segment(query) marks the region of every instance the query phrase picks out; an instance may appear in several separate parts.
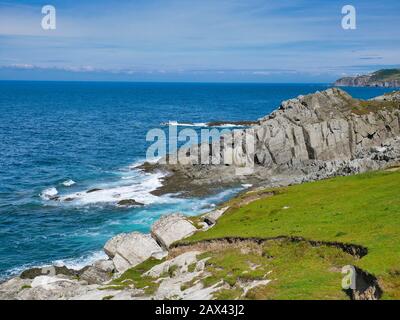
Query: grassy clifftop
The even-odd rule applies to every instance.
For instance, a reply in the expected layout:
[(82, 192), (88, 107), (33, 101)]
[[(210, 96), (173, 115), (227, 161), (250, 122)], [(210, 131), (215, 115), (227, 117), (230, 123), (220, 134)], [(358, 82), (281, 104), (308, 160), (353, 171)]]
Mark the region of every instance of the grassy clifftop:
[(400, 80), (400, 69), (382, 69), (371, 74), (371, 81), (387, 81)]
[[(368, 254), (359, 260), (335, 248), (314, 247), (306, 244), (296, 244), (283, 242), (267, 244), (263, 248), (262, 258), (257, 257), (257, 263), (271, 269), (274, 280), (266, 286), (249, 293), (247, 297), (264, 299), (275, 298), (315, 298), (319, 299), (344, 297), (340, 287), (341, 281), (340, 267), (349, 262), (375, 276), (384, 292), (383, 298), (400, 300), (400, 172), (396, 167), (385, 171), (332, 179), (271, 190), (265, 190), (247, 193), (229, 202), (231, 207), (218, 222), (216, 226), (205, 232), (199, 232), (184, 242), (193, 245), (214, 239), (233, 237), (266, 239), (280, 236), (299, 237), (314, 241), (333, 242), (359, 245), (368, 248)], [(234, 247), (226, 251), (213, 252), (217, 270), (231, 270), (234, 275), (236, 262), (243, 258)]]

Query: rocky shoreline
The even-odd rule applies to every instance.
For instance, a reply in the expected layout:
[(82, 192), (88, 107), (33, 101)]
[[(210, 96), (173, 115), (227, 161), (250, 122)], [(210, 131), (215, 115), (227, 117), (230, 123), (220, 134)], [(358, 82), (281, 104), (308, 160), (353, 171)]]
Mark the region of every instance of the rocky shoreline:
[[(339, 175), (346, 175), (381, 169), (398, 162), (399, 156), (400, 114), (400, 100), (399, 91), (366, 101), (355, 99), (342, 90), (335, 88), (284, 101), (278, 109), (266, 117), (259, 119), (259, 124), (252, 127), (255, 143), (255, 150), (246, 150), (243, 145), (243, 156), (254, 159), (253, 174), (237, 175), (235, 165), (199, 165), (198, 150), (188, 149), (181, 152), (196, 155), (185, 164), (171, 164), (179, 161), (170, 161), (171, 156), (162, 163), (146, 163), (139, 168), (148, 172), (162, 171), (170, 173), (163, 178), (163, 185), (152, 193), (158, 195), (178, 192), (182, 196), (201, 196), (216, 192), (222, 188), (234, 187), (243, 184), (250, 184), (261, 187), (275, 187), (323, 179)], [(222, 159), (224, 155), (223, 145), (219, 144), (215, 146), (210, 144), (210, 164), (213, 155), (219, 154)]]
[[(212, 299), (211, 293), (221, 288), (217, 285), (213, 288), (204, 288), (199, 284), (185, 290), (181, 290), (182, 285), (192, 280), (204, 271), (205, 260), (197, 259), (201, 252), (197, 251), (186, 252), (171, 259), (166, 259), (172, 244), (187, 237), (199, 231), (211, 228), (228, 208), (227, 207), (214, 210), (201, 216), (195, 225), (190, 219), (179, 213), (164, 216), (154, 223), (149, 234), (144, 234), (137, 232), (120, 234), (112, 238), (105, 244), (103, 249), (109, 258), (108, 260), (99, 260), (79, 270), (75, 270), (57, 266), (29, 269), (1, 284), (0, 285), (0, 300), (48, 300), (69, 299), (76, 300), (94, 300), (111, 298), (116, 299), (168, 299), (172, 298), (187, 299)], [(158, 291), (151, 294), (146, 293), (146, 287), (138, 289), (133, 285), (124, 286), (117, 290), (113, 281), (122, 275), (129, 269), (137, 266), (150, 259), (159, 262), (143, 275), (160, 279)], [(174, 274), (167, 277), (162, 276), (170, 270), (174, 269)], [(188, 268), (191, 264), (193, 270), (189, 272)]]
[[(235, 166), (217, 165), (195, 165), (195, 161), (184, 165), (173, 165), (157, 163), (146, 163), (140, 169), (150, 172), (161, 170), (171, 173), (163, 180), (163, 186), (153, 193), (160, 194), (180, 192), (181, 196), (202, 195), (212, 193), (221, 188), (236, 186), (244, 183), (253, 185), (253, 191), (261, 188), (287, 186), (342, 175), (348, 175), (386, 168), (400, 164), (400, 92), (389, 94), (366, 101), (355, 99), (339, 89), (328, 90), (286, 101), (273, 113), (261, 119), (253, 127), (256, 146), (254, 153), (243, 149), (244, 154), (255, 159), (254, 173), (244, 176), (235, 175)], [(213, 299), (213, 293), (224, 288), (225, 283), (218, 283), (206, 288), (197, 278), (204, 276), (207, 258), (201, 257), (201, 251), (189, 251), (178, 253), (171, 247), (178, 241), (213, 227), (229, 207), (223, 206), (199, 217), (189, 218), (177, 213), (163, 217), (154, 223), (149, 234), (133, 233), (116, 235), (103, 246), (109, 260), (100, 260), (78, 271), (62, 267), (35, 268), (24, 271), (21, 275), (0, 284), (0, 299), (182, 299)], [(141, 275), (131, 274), (131, 278), (125, 280), (123, 276), (133, 268), (152, 262)], [(243, 290), (267, 284), (269, 279), (243, 284)], [(149, 278), (156, 279), (157, 286), (153, 288), (153, 282), (145, 282)]]

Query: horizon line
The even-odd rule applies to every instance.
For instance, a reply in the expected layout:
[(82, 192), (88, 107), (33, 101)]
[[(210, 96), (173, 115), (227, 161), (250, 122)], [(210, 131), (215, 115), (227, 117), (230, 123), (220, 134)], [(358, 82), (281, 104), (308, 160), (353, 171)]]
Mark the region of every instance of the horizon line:
[(333, 85), (334, 87), (334, 82), (279, 82), (281, 81), (275, 82), (270, 82), (248, 81), (197, 81), (193, 80), (183, 81), (161, 81), (145, 80), (141, 81), (133, 80), (48, 80), (26, 79), (0, 79), (0, 82), (73, 82), (80, 83), (78, 82), (105, 83), (151, 83), (168, 84), (166, 83), (177, 84), (306, 84)]

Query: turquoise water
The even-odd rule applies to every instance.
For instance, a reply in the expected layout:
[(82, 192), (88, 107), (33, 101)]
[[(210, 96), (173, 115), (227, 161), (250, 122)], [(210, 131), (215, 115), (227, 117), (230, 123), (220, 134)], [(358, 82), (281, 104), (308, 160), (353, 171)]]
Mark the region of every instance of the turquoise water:
[[(277, 107), (281, 101), (299, 95), (326, 89), (327, 85), (217, 84), (108, 83), (81, 82), (0, 82), (0, 277), (4, 278), (27, 267), (55, 263), (63, 263), (76, 268), (102, 256), (101, 249), (107, 239), (118, 233), (135, 230), (147, 232), (153, 221), (162, 214), (179, 211), (189, 214), (195, 214), (207, 210), (214, 204), (229, 197), (239, 190), (221, 190), (220, 194), (204, 199), (179, 199), (167, 196), (159, 197), (152, 196), (149, 192), (159, 184), (159, 177), (142, 173), (133, 167), (144, 159), (147, 146), (145, 135), (149, 129), (160, 128), (160, 123), (171, 121), (199, 123), (222, 120), (254, 120), (267, 114)], [(119, 192), (126, 192), (139, 201), (147, 204), (141, 208), (119, 208), (109, 199)], [(53, 188), (64, 197), (80, 192), (85, 195), (82, 199), (68, 203), (48, 200), (45, 195)], [(347, 88), (354, 97), (369, 98), (390, 90), (374, 88)], [(99, 187), (104, 192), (88, 196), (84, 191)], [(75, 184), (68, 186), (67, 180), (73, 180)]]

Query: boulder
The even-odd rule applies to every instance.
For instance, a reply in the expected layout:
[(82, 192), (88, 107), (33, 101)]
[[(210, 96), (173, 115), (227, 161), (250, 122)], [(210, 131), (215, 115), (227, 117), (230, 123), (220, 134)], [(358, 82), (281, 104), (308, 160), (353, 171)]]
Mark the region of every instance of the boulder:
[(164, 216), (154, 223), (151, 230), (152, 234), (164, 248), (168, 249), (172, 243), (187, 237), (193, 234), (198, 230), (194, 227), (192, 223), (181, 214), (175, 212), (175, 214)]
[(119, 272), (123, 272), (129, 268), (138, 265), (152, 256), (152, 254), (163, 251), (157, 243), (149, 234), (143, 234), (136, 232), (126, 234), (120, 234), (108, 241), (104, 247), (105, 253), (112, 259), (116, 269)]
[(161, 260), (167, 257), (168, 255), (168, 251), (161, 251), (153, 253), (151, 257), (157, 260)]
[(22, 290), (26, 289), (31, 287), (31, 280), (29, 279), (22, 279), (18, 277), (13, 278), (7, 281), (0, 284), (0, 300), (15, 300), (16, 295)]
[(66, 300), (71, 298), (77, 295), (81, 295), (91, 290), (97, 289), (97, 285), (87, 285), (87, 282), (83, 281), (79, 281), (72, 279), (65, 278), (58, 276), (40, 276), (35, 278), (32, 282), (30, 287), (22, 290), (15, 296), (15, 299), (22, 300)]
[(98, 269), (105, 272), (111, 273), (113, 272), (115, 268), (114, 264), (112, 260), (106, 260), (102, 259), (104, 260), (97, 260), (97, 261), (93, 263), (93, 266)]
[(220, 209), (214, 210), (204, 215), (203, 214), (204, 221), (209, 225), (214, 225), (217, 221), (229, 208), (230, 207), (225, 207)]
[(123, 272), (130, 268), (131, 266), (128, 260), (123, 257), (119, 254), (118, 253), (114, 256), (113, 261), (113, 262), (115, 266), (115, 270), (122, 273)]
[(85, 271), (81, 274), (80, 279), (85, 281), (89, 284), (101, 284), (111, 279), (111, 272), (107, 272), (98, 268), (94, 266), (89, 266), (89, 267), (85, 269)]
[(49, 276), (43, 275), (37, 277), (32, 281), (31, 286), (32, 288), (41, 287), (46, 290), (52, 290), (57, 289), (57, 287), (61, 284), (64, 286), (68, 286), (76, 283), (77, 282), (70, 279), (58, 276)]
[(164, 274), (168, 272), (171, 268), (171, 267), (175, 267), (176, 270), (175, 273), (180, 274), (188, 272), (188, 267), (193, 264), (198, 264), (197, 256), (202, 252), (196, 251), (189, 251), (178, 256), (172, 259), (166, 261), (155, 266), (148, 271), (143, 275), (148, 276), (155, 278), (159, 277)]
[(122, 233), (115, 236), (109, 240), (107, 242), (104, 246), (103, 249), (106, 254), (112, 259), (116, 255), (117, 251), (117, 248), (120, 242), (122, 242), (122, 241), (127, 234), (126, 233)]

